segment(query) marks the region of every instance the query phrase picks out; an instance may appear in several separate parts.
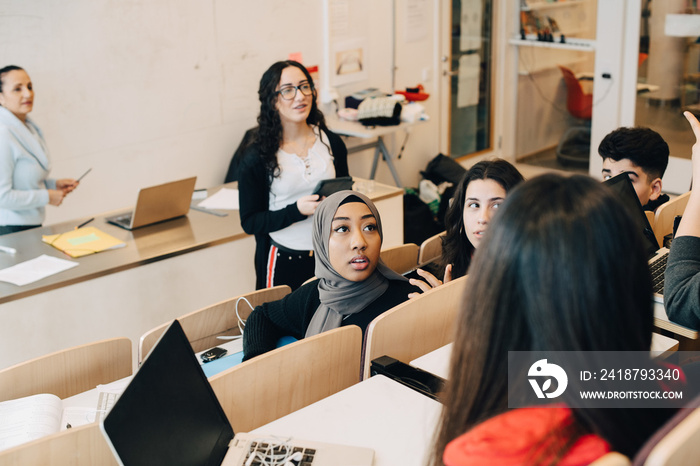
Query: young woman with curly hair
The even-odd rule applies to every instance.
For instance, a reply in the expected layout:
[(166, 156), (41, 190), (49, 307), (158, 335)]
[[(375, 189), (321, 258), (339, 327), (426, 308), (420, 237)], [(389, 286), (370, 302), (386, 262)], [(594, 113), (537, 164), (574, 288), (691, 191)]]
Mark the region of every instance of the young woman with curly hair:
[(312, 78), (304, 66), (294, 60), (275, 62), (262, 76), (258, 92), (260, 103), (257, 134), (252, 144), (246, 148), (241, 162), (239, 175), (240, 215), (242, 226), (246, 233), (256, 235), (255, 265), (257, 289), (286, 284), (295, 289), (314, 274), (314, 262), (311, 237), (312, 225), (311, 218), (321, 199), (312, 193), (318, 181), (348, 175), (347, 150), (340, 137), (328, 130), (323, 115), (317, 106), (317, 95)]

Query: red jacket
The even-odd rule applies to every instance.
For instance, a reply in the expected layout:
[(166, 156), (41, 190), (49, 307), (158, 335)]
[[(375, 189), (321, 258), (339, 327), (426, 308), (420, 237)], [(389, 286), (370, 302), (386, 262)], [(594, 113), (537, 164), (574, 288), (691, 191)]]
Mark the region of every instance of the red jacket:
[[(446, 466), (484, 465), (513, 465), (532, 464), (546, 449), (564, 440), (556, 436), (556, 432), (573, 421), (570, 409), (561, 403), (554, 407), (537, 407), (516, 409), (499, 415), (480, 424), (448, 444), (443, 455), (443, 460)], [(565, 466), (586, 465), (611, 451), (610, 445), (604, 439), (592, 434), (580, 437), (556, 464)], [(544, 462), (552, 461), (545, 456)]]

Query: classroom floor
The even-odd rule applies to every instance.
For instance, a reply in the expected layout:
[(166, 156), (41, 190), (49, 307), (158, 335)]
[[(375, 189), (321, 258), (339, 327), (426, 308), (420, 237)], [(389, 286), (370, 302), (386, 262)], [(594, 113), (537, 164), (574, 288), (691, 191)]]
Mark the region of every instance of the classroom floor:
[[(694, 136), (687, 121), (683, 115), (679, 103), (661, 103), (649, 99), (642, 94), (637, 99), (635, 125), (649, 127), (658, 132), (669, 145), (670, 153), (674, 157), (690, 159), (691, 155), (691, 148), (695, 141)], [(540, 169), (545, 169), (584, 174), (588, 173), (587, 167), (568, 164), (564, 165), (557, 160), (554, 148), (549, 148), (519, 160), (517, 166), (523, 166), (526, 171), (531, 169), (536, 172)]]

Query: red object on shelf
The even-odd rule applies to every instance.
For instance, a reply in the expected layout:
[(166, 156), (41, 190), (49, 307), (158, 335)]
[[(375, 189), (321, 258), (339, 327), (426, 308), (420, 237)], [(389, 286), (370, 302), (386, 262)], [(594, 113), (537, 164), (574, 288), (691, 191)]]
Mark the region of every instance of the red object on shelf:
[(395, 93), (405, 96), (408, 101), (423, 101), (427, 99), (430, 95), (430, 94), (422, 92), (424, 88), (420, 83), (416, 88), (408, 88), (404, 91), (396, 91)]

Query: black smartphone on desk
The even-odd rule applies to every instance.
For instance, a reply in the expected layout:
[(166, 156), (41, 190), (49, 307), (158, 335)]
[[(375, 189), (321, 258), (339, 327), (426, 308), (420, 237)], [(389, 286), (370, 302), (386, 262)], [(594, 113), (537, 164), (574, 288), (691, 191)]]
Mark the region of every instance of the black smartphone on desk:
[(227, 350), (223, 348), (219, 347), (215, 347), (201, 354), (201, 360), (205, 363), (221, 358), (227, 354)]
[(385, 355), (371, 361), (370, 371), (370, 375), (383, 375), (419, 392), (435, 400), (440, 401), (440, 397), (445, 389), (446, 381), (440, 377), (423, 370), (419, 368), (413, 367), (394, 358)]
[(336, 192), (344, 190), (351, 190), (353, 186), (353, 179), (349, 176), (331, 179), (327, 179), (319, 181), (312, 194), (317, 194), (323, 197), (327, 197)]

